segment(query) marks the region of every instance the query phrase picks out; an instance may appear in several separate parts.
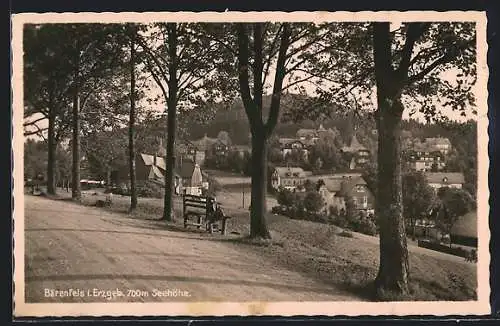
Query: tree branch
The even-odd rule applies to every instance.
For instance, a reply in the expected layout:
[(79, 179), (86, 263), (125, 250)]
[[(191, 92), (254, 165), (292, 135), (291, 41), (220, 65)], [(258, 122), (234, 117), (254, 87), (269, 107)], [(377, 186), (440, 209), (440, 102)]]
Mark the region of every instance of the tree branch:
[(47, 117), (45, 116), (42, 117), (37, 119), (33, 121), (23, 123), (23, 127), (30, 126), (37, 123), (37, 122), (47, 119)]
[(256, 127), (257, 123), (255, 113), (253, 99), (252, 100), (249, 84), (249, 75), (248, 71), (249, 67), (249, 43), (248, 32), (245, 23), (239, 23), (236, 25), (238, 44), (238, 74), (240, 90), (241, 95), (245, 110), (252, 128)]
[(406, 40), (402, 50), (402, 58), (397, 73), (404, 78), (407, 77), (410, 61), (414, 46), (416, 42), (431, 25), (428, 23), (410, 23), (407, 29), (406, 34)]
[(162, 82), (156, 73), (154, 69), (154, 68), (148, 58), (146, 61), (145, 59), (146, 65), (156, 83), (160, 88), (164, 96), (165, 100), (169, 99), (168, 98), (168, 94)]
[(162, 68), (162, 64), (158, 59), (152, 52), (152, 51), (147, 45), (141, 37), (137, 37), (136, 39), (138, 43), (143, 49), (146, 53), (147, 57), (154, 61), (154, 62), (162, 77), (167, 83), (168, 85), (168, 77), (166, 73)]
[(254, 23), (253, 26), (253, 49), (254, 57), (252, 70), (253, 72), (253, 85), (254, 83), (253, 91), (253, 95), (255, 105), (254, 109), (258, 118), (262, 123), (262, 108), (263, 86), (262, 78), (263, 72), (263, 39), (264, 37), (262, 29), (262, 23)]
[(277, 61), (277, 65), (274, 83), (273, 87), (273, 91), (269, 113), (268, 119), (265, 126), (266, 139), (270, 136), (276, 125), (278, 120), (279, 115), (279, 111), (282, 89), (282, 85), (284, 78), (286, 74), (285, 64), (286, 58), (286, 53), (288, 49), (289, 45), (291, 31), (289, 23), (284, 23), (283, 32), (281, 37), (281, 41), (279, 53)]
[(423, 78), (429, 73), (437, 67), (443, 64), (450, 62), (453, 58), (453, 57), (448, 54), (444, 54), (444, 55), (437, 59), (426, 67), (424, 68), (418, 73), (408, 77), (407, 82), (407, 84), (410, 84)]
[(48, 130), (48, 128), (45, 128), (41, 129), (38, 125), (34, 124), (33, 126), (37, 129), (36, 131), (26, 132), (24, 132), (23, 136), (37, 135), (41, 137), (45, 140), (47, 140), (43, 134), (44, 131)]

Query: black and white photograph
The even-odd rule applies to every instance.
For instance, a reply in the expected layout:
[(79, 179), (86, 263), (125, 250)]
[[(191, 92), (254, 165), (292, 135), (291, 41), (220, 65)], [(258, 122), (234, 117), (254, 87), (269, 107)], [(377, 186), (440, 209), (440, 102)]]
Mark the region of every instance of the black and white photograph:
[(482, 12), (393, 12), (113, 13), (16, 14), (12, 17), (14, 232), (14, 316), (126, 316), (371, 315), (469, 315), (489, 313), (489, 227), (486, 13)]

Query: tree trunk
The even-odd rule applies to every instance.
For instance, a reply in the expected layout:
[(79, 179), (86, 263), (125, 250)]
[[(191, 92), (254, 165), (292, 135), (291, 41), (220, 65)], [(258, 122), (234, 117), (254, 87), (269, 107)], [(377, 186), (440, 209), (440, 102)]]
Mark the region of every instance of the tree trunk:
[(164, 205), (163, 220), (172, 221), (174, 220), (173, 207), (173, 202), (174, 184), (173, 180), (175, 164), (174, 149), (175, 143), (176, 121), (176, 110), (178, 86), (177, 73), (177, 59), (176, 55), (177, 47), (177, 43), (176, 24), (168, 24), (169, 44), (169, 55), (170, 59), (169, 64), (169, 76), (168, 91), (167, 108), (168, 112), (167, 119), (167, 143), (165, 163), (166, 164), (165, 181), (165, 188)]
[(73, 101), (72, 124), (73, 124), (72, 141), (72, 199), (78, 201), (82, 200), (81, 199), (80, 168), (80, 121), (79, 117), (80, 105), (80, 100), (78, 92), (78, 89), (76, 89)]
[(78, 43), (79, 40), (76, 40), (75, 49), (75, 57), (73, 95), (72, 125), (72, 200), (81, 201), (80, 164), (80, 93), (79, 95), (80, 89), (79, 81), (80, 75), (80, 51)]
[(48, 194), (55, 195), (56, 193), (56, 182), (55, 178), (56, 160), (56, 149), (57, 145), (55, 133), (55, 118), (52, 112), (53, 108), (49, 108), (50, 112), (49, 111), (48, 132), (48, 152), (47, 175), (47, 190)]
[(266, 219), (267, 207), (266, 203), (267, 183), (267, 141), (262, 131), (254, 130), (252, 133), (252, 166), (251, 189), (251, 206), (250, 237), (255, 238), (259, 237), (267, 239), (271, 239), (271, 236), (267, 226)]
[(135, 91), (135, 46), (134, 35), (132, 35), (130, 47), (131, 56), (130, 63), (130, 76), (131, 80), (130, 97), (129, 129), (129, 164), (130, 184), (131, 194), (130, 211), (136, 209), (137, 205), (136, 173), (135, 158)]
[(378, 195), (376, 199), (376, 208), (380, 231), (380, 264), (376, 284), (378, 290), (394, 292), (398, 294), (408, 294), (409, 263), (408, 258), (407, 243), (403, 213), (400, 143), (401, 118), (401, 102), (397, 100), (391, 103), (387, 98), (379, 99), (378, 128), (379, 132), (378, 151)]
[(378, 182), (376, 202), (376, 213), (379, 225), (380, 235), (380, 262), (378, 274), (375, 281), (378, 295), (382, 297), (385, 292), (391, 292), (397, 295), (404, 295), (408, 293), (409, 266), (405, 225), (403, 214), (401, 161), (401, 123), (404, 107), (401, 101), (401, 94), (407, 69), (402, 72), (393, 70), (392, 63), (390, 26), (386, 21), (373, 24), (373, 41), (376, 85), (377, 89), (377, 107), (378, 149), (377, 157), (378, 167)]
[(106, 170), (106, 187), (107, 189), (111, 189), (111, 168), (109, 165)]

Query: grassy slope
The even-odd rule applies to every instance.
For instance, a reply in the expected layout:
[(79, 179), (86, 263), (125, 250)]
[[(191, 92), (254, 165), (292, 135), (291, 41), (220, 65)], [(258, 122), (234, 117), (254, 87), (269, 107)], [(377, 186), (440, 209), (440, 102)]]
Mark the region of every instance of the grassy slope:
[[(335, 226), (299, 220), (294, 220), (281, 216), (269, 214), (268, 219), (269, 227), (273, 236), (273, 241), (249, 241), (245, 237), (248, 232), (249, 217), (248, 212), (234, 207), (228, 207), (225, 212), (234, 217), (230, 220), (229, 229), (232, 233), (226, 240), (240, 243), (241, 245), (257, 251), (268, 259), (274, 260), (288, 268), (297, 270), (326, 282), (331, 282), (368, 299), (374, 299), (371, 284), (377, 273), (379, 252), (377, 241), (355, 233), (353, 238), (344, 237), (339, 235), (342, 230)], [(394, 298), (389, 295), (386, 299), (411, 300), (476, 300), (477, 277), (475, 264), (466, 264), (418, 252), (410, 252), (411, 283), (412, 295), (406, 298)], [(157, 199), (147, 199), (139, 198), (139, 207), (132, 217), (143, 219), (158, 219), (162, 212), (162, 201)], [(129, 198), (116, 196), (111, 210), (123, 213), (127, 212)], [(91, 204), (96, 201), (96, 197), (86, 196), (83, 203)], [(175, 200), (175, 210), (179, 217), (181, 208), (180, 200)], [(179, 231), (186, 231), (179, 227)], [(178, 218), (177, 223), (182, 223)]]

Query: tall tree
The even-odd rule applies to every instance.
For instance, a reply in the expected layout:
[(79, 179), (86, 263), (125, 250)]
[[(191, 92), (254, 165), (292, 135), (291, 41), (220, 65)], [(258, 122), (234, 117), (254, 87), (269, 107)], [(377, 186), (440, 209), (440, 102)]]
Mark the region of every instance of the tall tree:
[[(315, 69), (316, 58), (322, 56), (336, 46), (332, 44), (324, 44), (330, 35), (327, 25), (288, 23), (275, 24), (271, 23), (256, 23), (254, 24), (236, 24), (239, 92), (249, 121), (252, 138), (252, 176), (250, 237), (257, 237), (270, 238), (265, 216), (267, 210), (266, 206), (267, 160), (268, 142), (279, 119), (281, 95), (286, 92), (293, 92), (304, 95), (306, 83), (321, 83), (327, 69)], [(269, 106), (264, 108), (263, 95), (269, 91), (271, 93)], [(305, 97), (294, 96), (299, 101)], [(270, 72), (275, 72), (272, 81)], [(267, 119), (263, 118), (267, 110)]]
[(130, 193), (131, 197), (130, 206), (130, 211), (135, 210), (137, 206), (136, 171), (136, 167), (135, 160), (136, 156), (135, 147), (135, 131), (136, 109), (136, 76), (135, 72), (136, 60), (136, 39), (138, 30), (135, 25), (129, 25), (128, 32), (130, 40), (130, 60), (129, 64), (130, 72), (130, 106), (129, 117), (128, 136), (129, 140), (128, 153), (129, 173), (130, 183)]
[(462, 189), (444, 187), (439, 189), (438, 196), (441, 202), (441, 213), (438, 218), (438, 226), (443, 231), (450, 235), (452, 227), (460, 217), (468, 213), (475, 208), (475, 203), (473, 197), (466, 191)]
[(441, 119), (440, 107), (450, 108), (463, 116), (469, 111), (474, 114), (475, 99), (471, 89), (476, 79), (475, 52), (475, 25), (471, 23), (406, 23), (395, 26), (385, 22), (371, 23), (347, 23), (331, 24), (328, 42), (337, 45), (325, 56), (317, 56), (317, 67), (333, 64), (330, 75), (326, 79), (331, 85), (315, 89), (320, 104), (302, 112), (303, 116), (318, 116), (321, 111), (331, 112), (332, 103), (352, 103), (355, 110), (377, 108), (371, 112), (377, 123), (378, 135), (377, 164), (377, 189), (385, 189), (377, 193), (375, 204), (380, 226), (380, 257), (379, 272), (376, 279), (376, 288), (382, 293), (386, 290), (401, 293), (408, 293), (409, 263), (403, 217), (400, 134), (403, 113), (413, 116), (418, 113), (429, 121)]
[(111, 185), (111, 175), (113, 171), (117, 170), (126, 164), (128, 155), (127, 152), (126, 134), (125, 130), (116, 128), (116, 129), (107, 131), (103, 130), (92, 132), (81, 139), (82, 148), (89, 163), (90, 171), (95, 177), (104, 178), (106, 181), (107, 188)]
[[(265, 218), (266, 211), (267, 151), (267, 142), (278, 120), (280, 100), (283, 83), (285, 76), (285, 65), (286, 55), (290, 42), (290, 24), (283, 24), (280, 39), (273, 90), (273, 94), (267, 122), (263, 122), (262, 118), (263, 114), (262, 108), (264, 63), (264, 40), (265, 36), (264, 25), (259, 22), (251, 26), (244, 24), (237, 24), (238, 48), (238, 64), (240, 91), (243, 102), (250, 124), (252, 136), (252, 171), (251, 194), (251, 218), (250, 237), (271, 238)], [(251, 93), (249, 71), (251, 67), (253, 75), (253, 97)], [(249, 37), (250, 29), (253, 33), (253, 46), (250, 47)], [(253, 64), (250, 64), (250, 50), (253, 54)]]
[(405, 217), (410, 219), (412, 228), (413, 228), (412, 234), (414, 234), (416, 219), (421, 218), (424, 214), (428, 213), (435, 200), (435, 193), (433, 188), (429, 186), (424, 174), (420, 172), (414, 172), (412, 173), (408, 173), (403, 176), (402, 184), (403, 202)]
[[(23, 127), (25, 128), (24, 136), (36, 135), (46, 139), (48, 144), (48, 160), (46, 168), (47, 182), (47, 190), (49, 194), (56, 194), (56, 149), (61, 140), (68, 136), (68, 131), (70, 127), (69, 103), (70, 99), (69, 93), (71, 82), (68, 67), (60, 64), (60, 59), (64, 54), (64, 49), (59, 40), (64, 36), (61, 30), (50, 24), (40, 26), (27, 24), (24, 29), (23, 47), (24, 51), (24, 96), (25, 110), (24, 114), (25, 120)], [(39, 122), (48, 121), (46, 128), (39, 128)]]
[(162, 93), (167, 107), (166, 114), (167, 118), (166, 135), (166, 163), (164, 209), (162, 219), (167, 220), (173, 220), (173, 176), (175, 164), (175, 142), (177, 126), (177, 110), (191, 110), (195, 109), (204, 103), (213, 103), (215, 97), (225, 97), (218, 86), (217, 80), (224, 77), (216, 75), (223, 69), (215, 70), (217, 65), (221, 67), (226, 64), (230, 58), (224, 57), (220, 51), (219, 46), (215, 41), (205, 37), (203, 24), (173, 23), (159, 23), (148, 26), (137, 41), (143, 49), (146, 55), (145, 61), (148, 69)]
[[(375, 79), (377, 90), (377, 108), (376, 115), (378, 131), (378, 189), (385, 189), (377, 194), (376, 207), (380, 230), (380, 260), (379, 271), (376, 279), (377, 289), (404, 293), (408, 293), (409, 264), (403, 213), (401, 166), (401, 146), (400, 137), (403, 112), (409, 104), (404, 95), (412, 95), (423, 99), (420, 109), (429, 120), (439, 113), (432, 102), (434, 95), (442, 95), (445, 100), (443, 106), (450, 106), (464, 114), (469, 105), (475, 103), (470, 89), (475, 80), (475, 36), (473, 24), (445, 23), (441, 24), (415, 23), (404, 24), (392, 34), (390, 23), (384, 22), (373, 23), (373, 47)], [(440, 73), (451, 68), (458, 70), (455, 86)]]
[(102, 90), (106, 85), (107, 81), (105, 77), (113, 73), (115, 67), (120, 65), (121, 57), (121, 43), (116, 42), (115, 35), (120, 29), (120, 25), (106, 24), (61, 24), (56, 26), (64, 31), (65, 38), (59, 41), (66, 45), (65, 55), (60, 60), (70, 67), (72, 78), (71, 90), (72, 94), (72, 163), (72, 199), (79, 201), (81, 197), (80, 175), (81, 147), (80, 140), (81, 128), (81, 115), (86, 103), (89, 98)]

